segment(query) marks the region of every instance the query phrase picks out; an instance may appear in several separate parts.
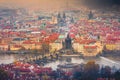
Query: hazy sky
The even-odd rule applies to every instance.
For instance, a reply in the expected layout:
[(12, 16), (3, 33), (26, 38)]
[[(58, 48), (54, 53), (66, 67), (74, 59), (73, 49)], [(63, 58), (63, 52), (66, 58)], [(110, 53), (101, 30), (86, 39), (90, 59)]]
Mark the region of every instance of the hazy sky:
[[(31, 8), (39, 8), (46, 9), (55, 8), (59, 8), (66, 7), (66, 2), (67, 0), (65, 1), (66, 0), (0, 0), (0, 5), (5, 6), (18, 7)], [(75, 1), (73, 0), (68, 0), (69, 1), (69, 4), (74, 5), (75, 3)]]
[(0, 5), (4, 6), (5, 8), (6, 6), (9, 7), (7, 6), (12, 7), (19, 7), (28, 8), (39, 9), (37, 8), (42, 9), (48, 10), (57, 9), (55, 10), (60, 9), (64, 9), (68, 6), (66, 6), (67, 2), (68, 1), (69, 7), (74, 9), (75, 8), (79, 7), (78, 8), (83, 4), (83, 3), (89, 6), (99, 5), (102, 6), (100, 5), (104, 6), (109, 5), (110, 6), (115, 4), (119, 5), (120, 4), (120, 0), (4, 0), (0, 0)]

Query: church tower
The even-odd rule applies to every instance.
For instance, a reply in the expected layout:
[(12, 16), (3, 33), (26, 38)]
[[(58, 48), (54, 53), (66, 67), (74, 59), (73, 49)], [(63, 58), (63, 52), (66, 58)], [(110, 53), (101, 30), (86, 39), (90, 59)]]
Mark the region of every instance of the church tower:
[(88, 15), (88, 18), (89, 20), (94, 18), (92, 17), (94, 16), (91, 10)]
[(70, 34), (68, 34), (65, 40), (65, 49), (72, 49), (72, 41), (69, 35)]
[(57, 18), (58, 26), (61, 27), (66, 26), (66, 14), (64, 12), (62, 15), (59, 13), (58, 12)]

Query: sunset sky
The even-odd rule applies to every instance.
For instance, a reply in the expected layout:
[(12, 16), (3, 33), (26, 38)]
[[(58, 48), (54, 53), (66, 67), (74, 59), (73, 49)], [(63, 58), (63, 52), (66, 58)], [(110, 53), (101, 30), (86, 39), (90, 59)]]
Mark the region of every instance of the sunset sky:
[[(41, 8), (46, 9), (55, 8), (59, 8), (66, 7), (66, 2), (67, 0), (66, 1), (64, 0), (0, 0), (0, 5), (4, 6), (17, 7), (31, 8)], [(75, 1), (73, 0), (68, 0), (69, 2), (70, 5), (75, 5)]]
[[(14, 7), (14, 8), (18, 7), (22, 8), (20, 7), (24, 8), (28, 8), (39, 9), (37, 8), (41, 9), (45, 9), (46, 10), (57, 9), (55, 10), (60, 9), (66, 8), (67, 0), (0, 0), (0, 5), (6, 7)], [(99, 4), (103, 6), (104, 5), (110, 5), (110, 6), (114, 4), (118, 4), (119, 6), (120, 1), (118, 0), (68, 0), (69, 6), (70, 8), (74, 8), (79, 7), (84, 3), (88, 5), (93, 5), (91, 6), (98, 5), (99, 5)]]

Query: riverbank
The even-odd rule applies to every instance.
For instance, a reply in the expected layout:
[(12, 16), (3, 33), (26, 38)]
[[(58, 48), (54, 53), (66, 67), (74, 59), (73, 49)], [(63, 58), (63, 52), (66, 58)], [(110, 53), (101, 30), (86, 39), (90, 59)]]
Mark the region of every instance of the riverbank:
[(119, 61), (120, 61), (120, 51), (103, 51), (105, 52), (101, 55), (112, 60)]

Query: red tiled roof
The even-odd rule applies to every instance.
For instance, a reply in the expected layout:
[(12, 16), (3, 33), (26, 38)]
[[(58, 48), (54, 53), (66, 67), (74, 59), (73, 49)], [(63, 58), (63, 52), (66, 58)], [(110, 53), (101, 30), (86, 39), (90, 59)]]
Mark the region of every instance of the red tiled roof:
[(24, 44), (33, 44), (33, 41), (31, 40), (27, 40), (22, 43)]
[(15, 48), (21, 48), (23, 46), (19, 45), (14, 45)]
[(85, 49), (96, 49), (98, 47), (96, 46), (84, 46)]
[(7, 44), (0, 44), (0, 46), (5, 46), (9, 44)]
[(96, 42), (96, 40), (89, 40), (83, 39), (85, 40), (77, 40), (76, 42), (80, 43), (81, 44), (88, 44)]

